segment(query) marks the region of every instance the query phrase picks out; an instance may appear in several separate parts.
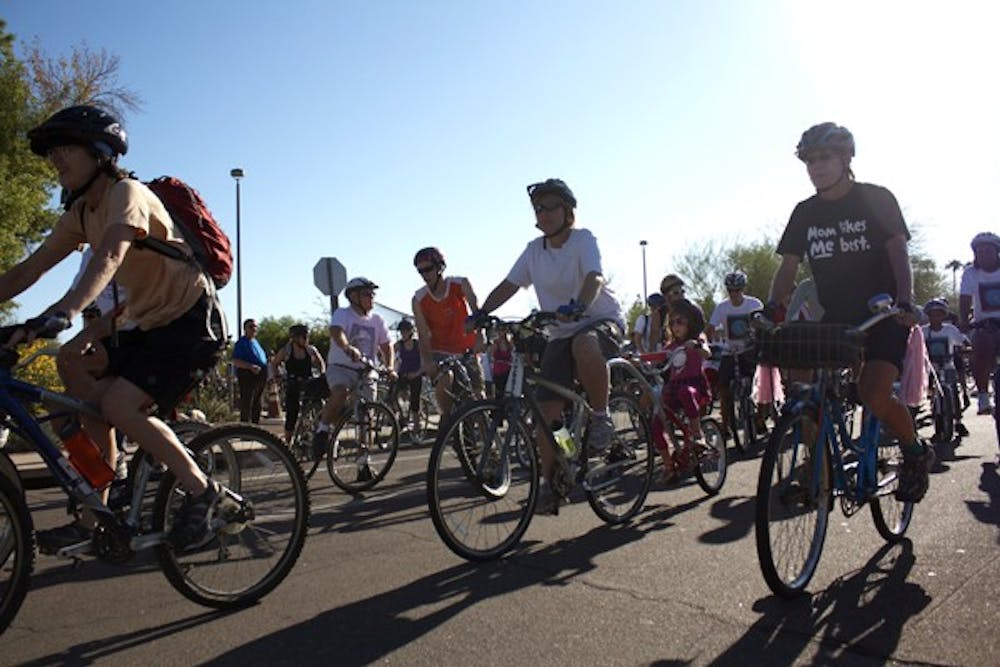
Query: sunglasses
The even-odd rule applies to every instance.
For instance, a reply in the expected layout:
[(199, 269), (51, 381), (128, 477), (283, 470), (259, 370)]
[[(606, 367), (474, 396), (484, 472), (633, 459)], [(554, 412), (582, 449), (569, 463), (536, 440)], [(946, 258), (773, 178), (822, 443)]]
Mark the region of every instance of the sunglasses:
[(544, 212), (551, 212), (562, 208), (562, 204), (558, 203), (550, 206), (546, 206), (540, 203), (533, 203), (533, 209), (536, 214)]
[(416, 269), (420, 274), (424, 274), (432, 272), (436, 270), (436, 265), (428, 265), (430, 266), (416, 267)]

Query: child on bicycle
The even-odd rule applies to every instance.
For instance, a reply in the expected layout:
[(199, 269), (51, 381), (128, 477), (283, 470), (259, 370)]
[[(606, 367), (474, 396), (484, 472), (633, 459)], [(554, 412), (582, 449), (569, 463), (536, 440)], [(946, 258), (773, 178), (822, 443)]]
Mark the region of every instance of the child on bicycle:
[[(957, 384), (957, 371), (954, 360), (956, 350), (971, 345), (968, 338), (953, 324), (945, 321), (949, 314), (948, 303), (942, 299), (931, 299), (925, 305), (923, 309), (928, 318), (929, 322), (921, 327), (929, 358), (939, 375), (939, 379), (942, 384), (951, 383)], [(967, 437), (969, 432), (962, 422), (962, 411), (955, 405), (955, 432), (962, 437)]]
[[(658, 419), (654, 420), (653, 429), (655, 439), (663, 461), (664, 469), (659, 482), (666, 484), (673, 480), (680, 474), (686, 473), (695, 459), (691, 455), (696, 445), (702, 443), (703, 438), (700, 423), (702, 409), (711, 402), (711, 395), (703, 368), (704, 361), (709, 358), (711, 353), (702, 336), (705, 324), (703, 313), (697, 305), (686, 299), (681, 299), (671, 304), (668, 313), (668, 329), (670, 338), (665, 348), (665, 358), (671, 361), (668, 378), (662, 390), (661, 398), (665, 407), (672, 412), (682, 412), (686, 418), (688, 426), (683, 449), (670, 456), (665, 439), (662, 434), (665, 425), (657, 423)], [(681, 349), (685, 350), (686, 354), (677, 353)]]

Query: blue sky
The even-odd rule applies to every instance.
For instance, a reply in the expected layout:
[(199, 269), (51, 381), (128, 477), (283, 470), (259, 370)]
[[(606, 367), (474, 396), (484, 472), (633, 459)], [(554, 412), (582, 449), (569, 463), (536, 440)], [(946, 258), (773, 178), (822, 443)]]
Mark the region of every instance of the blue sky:
[[(860, 180), (886, 185), (897, 195), (908, 221), (921, 227), (926, 252), (938, 260), (971, 259), (967, 241), (980, 230), (999, 227), (1000, 203), (994, 193), (1000, 178), (1000, 102), (995, 71), (1000, 55), (993, 31), (1000, 14), (994, 3), (630, 2), (174, 2), (148, 3), (0, 0), (0, 14), (18, 39), (26, 43), (37, 36), (48, 54), (65, 54), (80, 41), (121, 56), (120, 81), (143, 97), (143, 110), (124, 119), (132, 144), (123, 164), (145, 178), (172, 173), (197, 187), (235, 240), (235, 188), (229, 169), (243, 167), (241, 216), (243, 316), (322, 317), (327, 303), (312, 284), (312, 267), (321, 256), (337, 256), (351, 275), (365, 275), (382, 285), (379, 301), (404, 310), (421, 282), (412, 265), (413, 252), (424, 245), (439, 245), (448, 257), (448, 272), (469, 277), (481, 299), (500, 281), (536, 230), (523, 187), (548, 177), (563, 177), (579, 197), (578, 224), (596, 233), (613, 287), (624, 301), (642, 292), (641, 238), (646, 240), (650, 290), (690, 244), (709, 239), (725, 242), (779, 234), (795, 203), (812, 193), (803, 167), (792, 154), (801, 131), (829, 119), (851, 128), (859, 146), (853, 169)], [(20, 298), (25, 316), (33, 315), (60, 296), (76, 269), (69, 260)], [(500, 313), (526, 312), (534, 298), (523, 292)], [(236, 316), (236, 279), (222, 294), (232, 322)]]

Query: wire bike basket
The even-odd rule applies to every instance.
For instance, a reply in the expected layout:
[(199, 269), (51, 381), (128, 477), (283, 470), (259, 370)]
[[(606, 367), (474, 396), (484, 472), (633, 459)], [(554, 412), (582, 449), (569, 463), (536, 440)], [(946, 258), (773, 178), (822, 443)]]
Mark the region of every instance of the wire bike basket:
[(770, 330), (755, 331), (757, 359), (760, 364), (792, 369), (843, 368), (854, 366), (861, 360), (865, 333), (856, 331), (849, 325), (808, 322), (793, 322), (777, 326)]

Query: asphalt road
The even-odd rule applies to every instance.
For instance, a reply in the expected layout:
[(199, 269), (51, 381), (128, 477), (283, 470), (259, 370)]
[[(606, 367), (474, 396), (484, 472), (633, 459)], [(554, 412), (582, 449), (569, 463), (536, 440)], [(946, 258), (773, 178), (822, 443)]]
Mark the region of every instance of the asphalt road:
[[(773, 597), (760, 575), (753, 540), (753, 497), (759, 460), (735, 461), (720, 496), (707, 499), (695, 483), (651, 493), (646, 508), (630, 526), (605, 527), (582, 501), (564, 509), (558, 517), (535, 517), (519, 550), (499, 562), (473, 566), (454, 556), (438, 539), (427, 513), (423, 481), (428, 447), (405, 447), (384, 485), (356, 500), (332, 487), (322, 470), (311, 483), (314, 507), (310, 535), (299, 562), (287, 580), (255, 608), (221, 614), (193, 605), (173, 590), (148, 556), (119, 567), (90, 561), (81, 568), (41, 555), (25, 605), (0, 642), (2, 664), (283, 665), (323, 664), (482, 665), (561, 664), (682, 665), (900, 664), (997, 665), (1000, 646), (995, 627), (1000, 603), (1000, 479), (992, 421), (985, 417), (968, 417), (972, 434), (954, 453), (944, 450), (928, 496), (916, 512), (906, 541), (890, 548), (876, 533), (867, 508), (848, 520), (837, 510), (831, 517), (825, 551), (807, 596), (791, 602)], [(28, 492), (37, 528), (53, 526), (63, 521), (61, 496), (51, 489)]]

